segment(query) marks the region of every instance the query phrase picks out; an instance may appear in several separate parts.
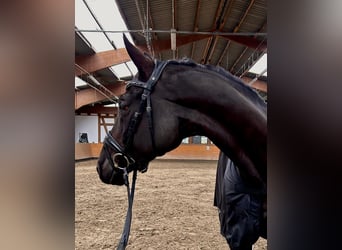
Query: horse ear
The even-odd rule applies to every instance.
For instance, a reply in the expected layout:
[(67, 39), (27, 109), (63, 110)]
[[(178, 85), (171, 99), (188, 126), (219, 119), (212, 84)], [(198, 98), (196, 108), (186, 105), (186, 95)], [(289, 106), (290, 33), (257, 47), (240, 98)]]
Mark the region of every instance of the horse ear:
[(148, 56), (147, 56), (139, 49), (132, 44), (131, 44), (127, 38), (124, 33), (123, 38), (126, 49), (129, 55), (133, 62), (136, 66), (138, 70), (139, 76), (139, 80), (143, 81), (147, 81), (152, 73), (154, 69), (154, 63), (152, 58)]

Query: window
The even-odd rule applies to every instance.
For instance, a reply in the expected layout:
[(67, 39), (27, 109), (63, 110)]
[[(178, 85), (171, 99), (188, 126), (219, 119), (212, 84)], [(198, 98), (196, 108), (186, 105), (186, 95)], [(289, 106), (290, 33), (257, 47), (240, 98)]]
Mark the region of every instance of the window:
[(184, 138), (182, 141), (183, 144), (189, 144), (189, 138), (187, 137), (188, 138)]
[(192, 140), (193, 144), (201, 144), (201, 136), (195, 136), (191, 139), (194, 139)]
[(201, 139), (201, 144), (208, 144), (208, 138), (204, 136), (202, 136)]

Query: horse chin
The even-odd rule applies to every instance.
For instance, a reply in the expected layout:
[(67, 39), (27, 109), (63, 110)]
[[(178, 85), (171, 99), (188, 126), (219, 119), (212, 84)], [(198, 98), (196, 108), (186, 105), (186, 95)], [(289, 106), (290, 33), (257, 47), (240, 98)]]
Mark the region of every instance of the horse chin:
[[(100, 179), (103, 183), (113, 185), (121, 186), (125, 184), (124, 173), (122, 170), (113, 173), (113, 169), (109, 165), (106, 159), (102, 166), (99, 163), (96, 168)], [(133, 167), (133, 168), (138, 170), (138, 171), (143, 173), (147, 171), (148, 167), (149, 161), (143, 160), (139, 161), (137, 161)]]
[[(123, 172), (121, 173), (122, 172), (114, 174), (113, 178), (109, 179), (108, 179), (105, 181), (101, 179), (104, 183), (108, 184), (121, 186), (125, 184), (124, 176)], [(142, 161), (137, 163), (136, 168), (139, 171), (143, 173), (147, 171), (149, 162)]]
[(124, 179), (123, 174), (119, 173), (121, 174), (113, 174), (115, 175), (111, 178), (105, 178), (100, 175), (99, 176), (102, 182), (106, 184), (121, 186), (125, 184), (125, 183)]
[(123, 174), (117, 174), (115, 175), (114, 175), (113, 179), (107, 180), (106, 181), (102, 180), (104, 183), (114, 185), (121, 186), (125, 184), (125, 183), (124, 179)]
[(98, 174), (101, 181), (106, 184), (117, 185), (122, 186), (120, 185), (124, 185), (125, 181), (124, 180), (123, 172), (119, 171), (120, 172), (113, 172), (113, 170), (106, 162), (102, 165), (98, 164), (96, 169), (97, 169)]
[(143, 173), (147, 171), (148, 169), (148, 167), (149, 161), (141, 160), (142, 161), (138, 161), (134, 164), (136, 164), (135, 167), (139, 172)]

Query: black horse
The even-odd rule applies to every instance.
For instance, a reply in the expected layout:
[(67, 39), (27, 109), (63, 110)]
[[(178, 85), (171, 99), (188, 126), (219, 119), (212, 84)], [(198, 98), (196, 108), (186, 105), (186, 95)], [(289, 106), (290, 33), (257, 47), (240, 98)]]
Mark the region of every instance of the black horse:
[(187, 59), (180, 60), (158, 61), (143, 53), (129, 42), (124, 35), (126, 48), (132, 60), (138, 69), (138, 76), (127, 84), (126, 92), (119, 98), (119, 113), (115, 124), (105, 140), (98, 162), (97, 170), (102, 181), (109, 184), (121, 185), (125, 183), (125, 174), (133, 170), (146, 171), (150, 161), (178, 147), (184, 138), (196, 135), (206, 136), (218, 146), (221, 151), (218, 164), (214, 204), (219, 210), (219, 217), (221, 225), (221, 233), (226, 239), (231, 249), (251, 249), (256, 240), (261, 236), (266, 238), (266, 195), (267, 173), (267, 111), (266, 104), (256, 92), (240, 80), (221, 68), (208, 65), (197, 64)]

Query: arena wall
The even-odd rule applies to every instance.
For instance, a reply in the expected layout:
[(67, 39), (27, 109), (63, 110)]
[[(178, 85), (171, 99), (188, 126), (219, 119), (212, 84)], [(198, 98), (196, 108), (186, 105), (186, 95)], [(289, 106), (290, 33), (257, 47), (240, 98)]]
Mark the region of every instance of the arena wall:
[[(169, 152), (163, 156), (158, 158), (163, 159), (172, 159), (207, 160), (218, 160), (219, 149), (213, 144), (209, 145), (199, 144), (182, 144), (174, 150)], [(75, 143), (75, 160), (82, 160), (87, 159), (98, 158), (103, 144), (101, 143)]]

